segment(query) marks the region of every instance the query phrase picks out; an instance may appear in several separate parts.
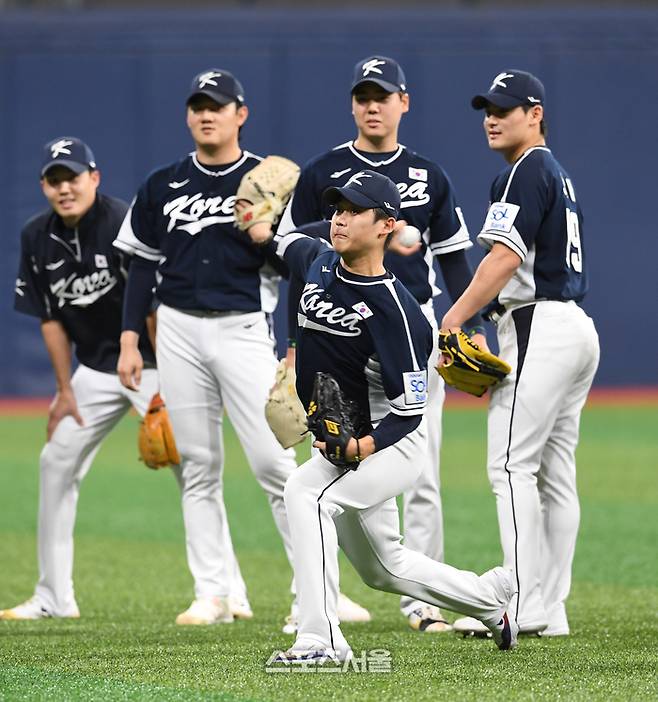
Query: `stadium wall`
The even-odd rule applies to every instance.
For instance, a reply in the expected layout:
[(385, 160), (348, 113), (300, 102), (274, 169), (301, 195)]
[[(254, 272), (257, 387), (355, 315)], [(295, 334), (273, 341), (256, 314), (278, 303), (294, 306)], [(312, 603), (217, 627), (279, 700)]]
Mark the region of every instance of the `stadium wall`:
[[(471, 233), (476, 234), (484, 216), (490, 181), (503, 165), (500, 157), (488, 152), (480, 125), (481, 115), (468, 107), (471, 94), (487, 87), (494, 74), (511, 66), (536, 72), (547, 86), (549, 143), (573, 179), (585, 213), (585, 232), (592, 286), (584, 306), (595, 317), (603, 350), (597, 385), (658, 385), (658, 326), (655, 321), (658, 298), (658, 239), (654, 206), (658, 189), (656, 116), (658, 112), (658, 10), (432, 11), (269, 11), (255, 10), (173, 12), (0, 13), (0, 207), (5, 219), (2, 234), (4, 255), (0, 260), (0, 395), (46, 395), (54, 386), (36, 320), (14, 313), (12, 305), (22, 222), (45, 205), (37, 182), (41, 144), (61, 134), (78, 135), (93, 147), (102, 173), (102, 190), (129, 200), (149, 171), (191, 149), (184, 121), (184, 102), (191, 75), (210, 66), (231, 68), (244, 82), (251, 114), (244, 131), (244, 146), (257, 153), (279, 153), (303, 162), (315, 154), (354, 136), (349, 106), (349, 85), (353, 63), (369, 54), (384, 53), (399, 59), (407, 73), (412, 109), (404, 119), (400, 140), (441, 163), (452, 177)], [(627, 362), (641, 339), (649, 364)], [(282, 318), (278, 314), (277, 327), (283, 339)], [(482, 253), (470, 251), (474, 265)], [(445, 310), (447, 298), (436, 303)]]

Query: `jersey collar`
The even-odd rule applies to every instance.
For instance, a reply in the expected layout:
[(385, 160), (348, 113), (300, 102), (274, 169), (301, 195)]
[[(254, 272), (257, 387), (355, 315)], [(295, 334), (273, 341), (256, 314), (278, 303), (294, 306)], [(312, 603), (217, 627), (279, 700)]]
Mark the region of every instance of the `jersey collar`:
[(365, 276), (356, 274), (348, 271), (338, 262), (336, 265), (336, 277), (346, 283), (354, 285), (375, 285), (382, 284), (388, 281), (395, 281), (395, 277), (394, 274), (387, 270), (385, 273), (379, 276)]
[(211, 170), (203, 166), (198, 160), (196, 152), (192, 151), (190, 154), (194, 166), (200, 171), (206, 175), (214, 177), (218, 177), (226, 175), (232, 172), (238, 168), (251, 156), (254, 155), (247, 151), (243, 151), (241, 158), (227, 167), (226, 169), (220, 170)]
[(369, 159), (356, 149), (353, 142), (349, 142), (348, 147), (352, 154), (362, 161), (375, 168), (387, 165), (395, 161), (401, 154), (406, 147), (400, 143), (394, 154), (386, 160), (378, 161)]

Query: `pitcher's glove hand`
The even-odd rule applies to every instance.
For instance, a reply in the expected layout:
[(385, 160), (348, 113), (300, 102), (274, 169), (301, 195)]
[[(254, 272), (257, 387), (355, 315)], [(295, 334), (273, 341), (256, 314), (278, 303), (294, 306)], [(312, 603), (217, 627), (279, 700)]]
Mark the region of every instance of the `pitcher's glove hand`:
[(293, 192), (300, 174), (300, 167), (292, 161), (279, 156), (268, 156), (256, 166), (244, 175), (236, 193), (236, 203), (241, 205), (235, 209), (235, 225), (244, 232), (255, 224), (264, 222), (274, 226), (277, 222)]
[(356, 459), (347, 460), (346, 455), (346, 449), (350, 439), (358, 437), (363, 425), (354, 404), (344, 396), (336, 380), (329, 373), (317, 372), (307, 416), (308, 428), (315, 436), (318, 441), (325, 442), (326, 447), (322, 452), (326, 459), (336, 466), (355, 470), (360, 462)]
[(150, 403), (139, 429), (138, 444), (140, 458), (149, 468), (154, 469), (164, 468), (170, 465), (178, 465), (181, 461), (176, 445), (170, 419), (164, 403), (159, 393), (155, 393)]
[(275, 383), (271, 389), (265, 408), (265, 414), (267, 422), (282, 447), (287, 449), (301, 442), (304, 438), (308, 431), (306, 413), (296, 391), (296, 378), (295, 369), (286, 365), (286, 360), (282, 358), (277, 369)]
[(481, 349), (469, 339), (463, 331), (453, 332), (448, 330), (439, 332), (439, 349), (448, 361), (444, 365), (437, 367), (439, 373), (447, 384), (467, 393), (480, 397), (491, 387), (501, 382), (511, 372), (511, 366), (503, 360), (490, 352)]

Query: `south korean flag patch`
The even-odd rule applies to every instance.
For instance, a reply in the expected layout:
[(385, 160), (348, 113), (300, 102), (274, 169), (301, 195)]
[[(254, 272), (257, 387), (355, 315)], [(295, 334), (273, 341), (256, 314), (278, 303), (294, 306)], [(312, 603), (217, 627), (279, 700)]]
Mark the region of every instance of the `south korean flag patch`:
[(374, 315), (370, 308), (366, 304), (366, 303), (362, 301), (353, 305), (352, 307), (364, 320)]

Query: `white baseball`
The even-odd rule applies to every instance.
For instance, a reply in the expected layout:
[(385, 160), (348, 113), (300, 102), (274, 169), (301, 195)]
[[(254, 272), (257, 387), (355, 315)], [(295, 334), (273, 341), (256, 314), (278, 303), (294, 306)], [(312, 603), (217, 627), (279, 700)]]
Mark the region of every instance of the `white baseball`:
[(410, 247), (417, 243), (421, 238), (421, 234), (418, 228), (411, 225), (406, 225), (401, 231), (398, 235), (398, 240), (400, 244), (406, 247)]

